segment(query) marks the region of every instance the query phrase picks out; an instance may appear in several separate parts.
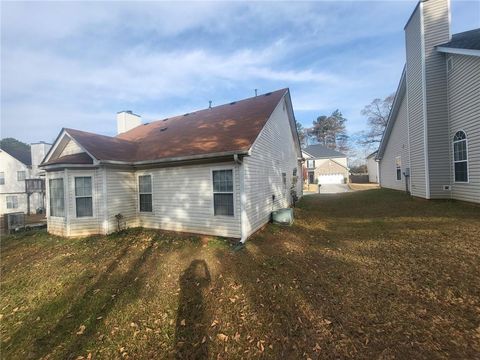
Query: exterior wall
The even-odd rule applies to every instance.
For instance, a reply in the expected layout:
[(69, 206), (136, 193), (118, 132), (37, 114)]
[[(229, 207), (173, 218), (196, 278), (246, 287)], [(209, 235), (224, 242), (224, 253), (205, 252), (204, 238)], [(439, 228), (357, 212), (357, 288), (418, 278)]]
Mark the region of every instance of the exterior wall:
[[(285, 100), (283, 98), (276, 108), (259, 136), (252, 147), (250, 156), (243, 159), (244, 174), (245, 204), (244, 231), (248, 236), (269, 221), (272, 210), (288, 207), (291, 203), (290, 188), (292, 183), (293, 169), (297, 169), (297, 194), (302, 195), (302, 170), (301, 165), (297, 160), (301, 153), (297, 150), (291, 128)], [(286, 173), (286, 186), (283, 185), (282, 173)], [(275, 200), (271, 199), (274, 194)]]
[[(405, 96), (402, 101), (390, 135), (389, 140), (385, 148), (384, 154), (379, 164), (380, 176), (380, 184), (382, 187), (405, 191), (406, 187), (404, 174), (406, 168), (410, 166), (409, 159), (408, 136), (407, 102)], [(399, 155), (401, 159), (402, 178), (400, 181), (396, 180), (396, 159)]]
[(374, 156), (367, 158), (367, 169), (369, 177), (369, 182), (372, 183), (379, 183), (378, 175), (378, 169), (379, 165)]
[(450, 192), (443, 190), (443, 186), (450, 184), (450, 166), (445, 160), (449, 155), (449, 148), (445, 145), (448, 141), (448, 119), (446, 65), (444, 54), (437, 52), (434, 46), (450, 41), (449, 26), (448, 0), (430, 0), (423, 3), (425, 62), (425, 92), (428, 147), (429, 188), (431, 198), (441, 198), (450, 197)]
[(134, 171), (106, 168), (106, 179), (107, 193), (106, 197), (107, 201), (107, 226), (105, 230), (108, 233), (117, 230), (117, 222), (115, 215), (119, 213), (123, 215), (123, 219), (125, 227), (134, 227), (138, 226), (137, 212), (136, 209), (137, 198), (136, 177)]
[[(423, 83), (424, 77), (423, 54), (423, 40), (422, 21), (421, 10), (424, 3), (419, 3), (408, 24), (405, 30), (406, 42), (406, 89), (408, 105), (408, 133), (410, 150), (411, 186), (411, 191), (412, 195), (422, 197), (428, 197), (428, 188), (427, 183), (428, 165), (426, 161), (426, 140), (427, 136), (425, 120), (424, 97), (424, 88)], [(389, 173), (388, 166), (388, 162), (382, 160), (380, 178), (383, 186), (390, 187), (399, 186), (388, 179), (383, 180), (384, 172), (387, 177)], [(390, 142), (395, 140), (390, 138)]]
[[(138, 217), (138, 225), (143, 227), (177, 231), (198, 233), (236, 238), (241, 238), (240, 217), (240, 188), (239, 167), (233, 163), (196, 165), (150, 169), (136, 172), (134, 184), (135, 204), (134, 209)], [(218, 169), (234, 169), (234, 216), (214, 216), (212, 171)], [(153, 204), (153, 213), (139, 213), (137, 197), (138, 175), (152, 175)]]
[(67, 155), (75, 154), (84, 152), (84, 150), (76, 144), (73, 140), (69, 140), (67, 144), (63, 150), (58, 157), (64, 156)]
[(467, 134), (469, 183), (455, 183), (453, 169), (453, 154), (450, 155), (450, 160), (449, 165), (451, 170), (452, 197), (456, 199), (475, 202), (480, 202), (480, 91), (480, 57), (457, 55), (451, 55), (453, 68), (448, 72), (448, 99), (450, 120), (449, 133), (449, 141), (444, 146), (449, 148), (452, 153), (452, 140), (455, 133), (461, 129)]
[[(26, 179), (30, 177), (31, 169), (21, 162), (4, 151), (0, 151), (0, 172), (4, 172), (5, 180), (5, 184), (0, 185), (0, 214), (15, 212), (27, 212), (27, 196), (25, 192), (25, 181), (17, 181), (17, 171), (25, 171), (26, 175)], [(18, 208), (11, 209), (7, 209), (6, 198), (8, 196), (17, 196), (18, 204)], [(36, 208), (38, 204), (32, 204), (32, 211)]]

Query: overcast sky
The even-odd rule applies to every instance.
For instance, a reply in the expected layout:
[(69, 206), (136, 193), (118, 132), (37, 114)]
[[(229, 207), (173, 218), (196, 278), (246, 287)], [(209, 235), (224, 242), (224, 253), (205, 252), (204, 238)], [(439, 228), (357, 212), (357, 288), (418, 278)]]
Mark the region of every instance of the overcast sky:
[[(416, 2), (404, 1), (307, 2), (295, 3), (248, 2), (206, 2), (184, 3), (149, 2), (92, 2), (88, 3), (56, 2), (1, 2), (1, 137), (14, 137), (26, 142), (52, 141), (63, 126), (110, 135), (115, 135), (115, 113), (128, 108), (141, 115), (146, 122), (207, 107), (210, 99), (216, 105), (252, 96), (256, 87), (262, 93), (289, 86), (297, 120), (307, 127), (318, 116), (339, 108), (348, 119), (348, 130), (351, 134), (364, 129), (366, 122), (359, 111), (375, 97), (384, 97), (395, 90), (404, 64), (404, 39), (403, 28)], [(452, 33), (480, 27), (480, 2), (452, 0)]]

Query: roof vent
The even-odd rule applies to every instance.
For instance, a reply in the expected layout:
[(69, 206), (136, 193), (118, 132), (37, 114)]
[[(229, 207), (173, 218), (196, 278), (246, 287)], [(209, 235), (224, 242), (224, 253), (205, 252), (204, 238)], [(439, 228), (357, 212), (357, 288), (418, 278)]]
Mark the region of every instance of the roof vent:
[(255, 97), (257, 97), (257, 95), (258, 89), (254, 89), (255, 93)]
[(150, 123), (148, 122), (147, 122), (142, 125), (148, 125)]
[(236, 101), (232, 102), (229, 104), (232, 105), (236, 104)]
[(269, 92), (264, 95), (264, 96), (268, 96), (272, 94), (272, 92)]
[(167, 130), (168, 128), (169, 127), (164, 127), (159, 130), (162, 132), (163, 132)]
[(189, 114), (190, 113), (186, 113), (182, 116), (188, 116)]
[(213, 108), (212, 107), (212, 100), (209, 100), (209, 109)]

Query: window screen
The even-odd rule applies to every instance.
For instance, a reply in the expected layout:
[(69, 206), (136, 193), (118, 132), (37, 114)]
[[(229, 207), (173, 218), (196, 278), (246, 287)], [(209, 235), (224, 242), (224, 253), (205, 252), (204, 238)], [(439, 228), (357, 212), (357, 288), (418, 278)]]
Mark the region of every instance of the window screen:
[(7, 209), (13, 209), (18, 208), (18, 197), (16, 196), (6, 196), (6, 201)]
[(64, 215), (64, 188), (63, 179), (50, 179), (49, 182), (50, 209), (50, 216), (63, 217)]
[(17, 171), (17, 180), (20, 181), (24, 181), (26, 177), (26, 172), (24, 171)]
[(0, 172), (0, 185), (4, 185), (5, 183), (5, 177), (4, 172)]
[(140, 212), (152, 212), (152, 184), (151, 175), (144, 175), (139, 177), (139, 208)]
[(75, 186), (76, 208), (76, 213), (77, 217), (86, 217), (93, 216), (92, 191), (92, 177), (75, 177)]
[(233, 170), (217, 170), (213, 172), (213, 185), (214, 207), (214, 215), (234, 216), (233, 188)]

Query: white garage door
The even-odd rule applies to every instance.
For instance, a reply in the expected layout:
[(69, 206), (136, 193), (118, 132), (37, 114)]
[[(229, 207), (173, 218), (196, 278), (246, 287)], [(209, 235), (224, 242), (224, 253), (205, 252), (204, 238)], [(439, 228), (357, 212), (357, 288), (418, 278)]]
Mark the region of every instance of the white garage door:
[(341, 174), (330, 174), (326, 175), (320, 175), (318, 179), (320, 184), (343, 184), (344, 182), (344, 176)]

